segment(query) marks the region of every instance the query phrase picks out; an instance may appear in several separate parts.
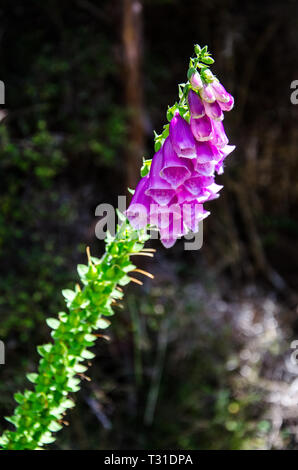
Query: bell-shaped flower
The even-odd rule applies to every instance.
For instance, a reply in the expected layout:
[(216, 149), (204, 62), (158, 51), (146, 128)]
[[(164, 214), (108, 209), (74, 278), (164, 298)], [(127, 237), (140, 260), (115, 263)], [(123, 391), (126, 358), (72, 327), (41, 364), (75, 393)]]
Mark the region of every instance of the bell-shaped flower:
[(167, 137), (164, 143), (162, 148), (163, 154), (163, 161), (161, 170), (160, 175), (175, 189), (183, 183), (191, 174), (191, 165), (190, 161), (177, 155), (172, 145), (171, 141), (169, 137)]
[(149, 218), (150, 206), (152, 199), (145, 193), (148, 187), (149, 180), (148, 176), (141, 178), (136, 188), (130, 204), (128, 208), (125, 213), (132, 226), (136, 229), (141, 229), (146, 227), (149, 222)]
[(204, 176), (213, 176), (216, 163), (217, 162), (212, 162), (204, 163), (202, 164), (197, 162), (195, 166), (195, 169), (198, 174)]
[(178, 112), (176, 112), (170, 123), (169, 130), (170, 139), (172, 144), (175, 151), (179, 157), (190, 158), (196, 158), (195, 140), (193, 136), (189, 125), (186, 120), (182, 118)]
[(182, 204), (182, 208), (183, 218), (184, 224), (194, 233), (199, 231), (199, 223), (204, 219), (210, 215), (210, 212), (205, 210), (203, 207), (203, 204), (198, 203), (197, 199), (192, 201)]
[(212, 176), (207, 176), (199, 175), (198, 177), (196, 172), (193, 176), (185, 181), (184, 186), (193, 196), (200, 196), (204, 194), (204, 190), (214, 182), (214, 177)]
[(223, 111), (229, 111), (233, 108), (234, 104), (234, 99), (232, 95), (230, 95), (230, 97), (229, 101), (225, 102), (219, 102), (219, 104), (220, 106)]
[(204, 104), (205, 111), (207, 116), (212, 119), (216, 121), (222, 121), (224, 117), (224, 116), (221, 105), (226, 103), (222, 103), (220, 104), (216, 101), (212, 102), (214, 103), (209, 103), (205, 101)]
[[(223, 187), (222, 185), (219, 185), (215, 183), (213, 183), (206, 188), (207, 190), (210, 194), (210, 195), (214, 195), (218, 193)], [(210, 200), (209, 198), (208, 200)]]
[(227, 92), (221, 83), (220, 83), (217, 79), (212, 82), (211, 87), (213, 91), (213, 93), (217, 101), (218, 100), (220, 102), (226, 103), (230, 101), (230, 99), (231, 95)]
[(150, 197), (158, 204), (162, 206), (167, 205), (175, 194), (174, 190), (171, 186), (160, 174), (163, 167), (163, 153), (162, 148), (154, 155), (152, 161), (149, 176), (148, 186), (145, 192)]
[(197, 152), (197, 156), (196, 163), (205, 163), (218, 160), (218, 158), (221, 158), (221, 154), (219, 157), (217, 156), (218, 152), (216, 147), (215, 147), (209, 142), (197, 142), (196, 145)]
[(212, 122), (213, 132), (212, 144), (216, 146), (217, 147), (221, 148), (225, 147), (228, 143), (229, 141), (226, 135), (222, 122), (218, 122), (213, 120)]
[(188, 103), (191, 115), (194, 118), (199, 118), (204, 116), (205, 114), (205, 108), (203, 103), (198, 94), (192, 90), (190, 90), (188, 94)]
[(215, 101), (215, 99), (216, 99), (214, 94), (213, 89), (211, 86), (211, 84), (204, 84), (203, 88), (200, 91), (200, 95), (202, 100), (211, 103)]
[(156, 226), (160, 228), (165, 228), (169, 226), (171, 220), (177, 220), (181, 219), (181, 210), (179, 204), (174, 202), (166, 206), (160, 206), (157, 204), (151, 204), (150, 209), (150, 224)]
[(190, 81), (190, 83), (193, 89), (197, 90), (201, 90), (203, 87), (203, 83), (199, 73), (197, 72), (196, 72), (191, 76)]
[(182, 216), (179, 220), (175, 219), (176, 220), (171, 220), (170, 224), (166, 227), (160, 229), (160, 239), (162, 243), (166, 248), (170, 248), (171, 247), (175, 244), (176, 240), (187, 233), (187, 231), (183, 223), (183, 219)]
[(197, 141), (207, 141), (212, 139), (213, 131), (212, 127), (212, 123), (209, 117), (205, 116), (201, 118), (192, 118), (191, 116), (190, 123), (191, 129), (193, 134)]
[(226, 145), (226, 146), (219, 150), (220, 158), (216, 164), (215, 169), (216, 171), (219, 175), (223, 173), (224, 172), (223, 167), (223, 163), (226, 157), (231, 153), (232, 153), (235, 148), (235, 146), (231, 145)]

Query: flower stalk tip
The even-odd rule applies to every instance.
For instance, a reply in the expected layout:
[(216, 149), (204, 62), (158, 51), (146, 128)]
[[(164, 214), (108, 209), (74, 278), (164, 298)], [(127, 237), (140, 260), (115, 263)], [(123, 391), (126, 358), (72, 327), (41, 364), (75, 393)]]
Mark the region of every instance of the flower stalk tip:
[[(197, 230), (199, 221), (211, 214), (202, 207), (204, 203), (218, 198), (222, 185), (215, 184), (215, 173), (222, 174), (224, 170), (224, 160), (236, 147), (230, 145), (223, 125), (224, 113), (231, 110), (234, 104), (234, 98), (213, 74), (209, 68), (214, 62), (206, 46), (202, 48), (195, 44), (195, 57), (190, 59), (189, 68), (187, 73), (188, 81), (179, 85), (179, 102), (168, 108), (167, 117), (169, 124), (165, 125), (161, 134), (155, 133), (155, 153), (151, 164), (146, 160), (147, 167), (142, 169), (142, 178), (137, 188), (126, 215), (134, 227), (146, 228), (147, 224), (157, 226), (164, 246), (171, 247), (175, 243), (176, 239), (191, 231)], [(200, 210), (192, 210), (198, 206)]]

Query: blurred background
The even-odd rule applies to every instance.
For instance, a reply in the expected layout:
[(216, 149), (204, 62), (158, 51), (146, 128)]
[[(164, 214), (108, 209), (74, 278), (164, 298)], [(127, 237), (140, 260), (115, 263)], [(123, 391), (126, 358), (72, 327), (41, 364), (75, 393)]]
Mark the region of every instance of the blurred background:
[(3, 418), (14, 410), (13, 392), (29, 386), (24, 374), (35, 369), (38, 358), (35, 345), (48, 342), (50, 332), (44, 320), (65, 307), (60, 289), (72, 286), (77, 279), (76, 264), (86, 261), (85, 246), (90, 244), (93, 255), (101, 256), (105, 244), (95, 238), (95, 207), (101, 203), (117, 204), (117, 196), (136, 184), (143, 155), (153, 156), (153, 129), (159, 133), (166, 120), (166, 108), (177, 100), (177, 84), (185, 81), (188, 63), (195, 43), (208, 46), (216, 62), (211, 69), (235, 98), (235, 109), (226, 115), (225, 124), (231, 143), (238, 147), (227, 161), (225, 173), (216, 180), (225, 186), (219, 199), (208, 204), (212, 214), (204, 223), (204, 244), (200, 251), (184, 251), (182, 240), (167, 251), (156, 241), (149, 244), (158, 250), (154, 260), (141, 264), (155, 275), (155, 280), (127, 288), (124, 306), (118, 310), (107, 333), (110, 339), (97, 341), (96, 357), (80, 392), (75, 398), (77, 407), (67, 415), (68, 426), (58, 434), (57, 449), (298, 449), (298, 367), (294, 340), (298, 339), (298, 238), (298, 157), (298, 106), (291, 103), (291, 82), (298, 79), (298, 5), (297, 1), (175, 0), (142, 0), (2, 1), (0, 8), (0, 35), (1, 79), (6, 85), (5, 105), (1, 109), (0, 145), (0, 338), (6, 344), (6, 364), (0, 367), (0, 429), (9, 426)]

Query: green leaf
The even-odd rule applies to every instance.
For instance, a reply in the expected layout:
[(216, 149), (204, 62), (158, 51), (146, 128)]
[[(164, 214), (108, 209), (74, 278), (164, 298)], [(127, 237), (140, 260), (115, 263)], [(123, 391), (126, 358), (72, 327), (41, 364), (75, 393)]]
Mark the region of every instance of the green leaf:
[(23, 394), (19, 392), (18, 392), (14, 394), (14, 398), (17, 403), (22, 404), (25, 400), (25, 398)]
[(87, 349), (85, 350), (81, 353), (81, 357), (87, 360), (91, 360), (92, 359), (95, 357), (95, 354), (90, 351), (88, 351)]
[(64, 401), (63, 399), (62, 405), (65, 409), (72, 408), (76, 405), (75, 404), (73, 400), (69, 399), (65, 399)]
[(214, 59), (213, 58), (209, 56), (205, 56), (205, 57), (201, 59), (202, 62), (206, 64), (210, 65), (214, 63)]
[(91, 334), (86, 334), (85, 336), (85, 340), (89, 342), (94, 342), (96, 340), (96, 336)]
[(144, 158), (143, 163), (143, 164), (140, 171), (141, 177), (144, 177), (148, 175), (149, 173), (152, 161), (151, 159), (150, 159), (145, 160)]
[(189, 81), (192, 76), (196, 71), (196, 69), (192, 67), (190, 68), (189, 69), (187, 73), (187, 77)]
[(197, 43), (194, 47), (194, 48), (196, 55), (198, 55), (199, 56), (201, 52), (201, 48)]
[(89, 267), (88, 266), (83, 264), (79, 264), (77, 267), (77, 269), (78, 273), (81, 278), (84, 278), (87, 273), (89, 269)]
[(49, 353), (51, 350), (53, 346), (52, 344), (47, 344), (39, 346), (38, 345), (37, 349), (40, 355), (43, 356), (47, 353)]
[(70, 302), (75, 298), (76, 294), (75, 292), (69, 289), (64, 289), (63, 291), (62, 289), (62, 294), (66, 300), (68, 300)]
[(55, 441), (55, 439), (51, 434), (50, 432), (46, 432), (41, 438), (39, 442), (40, 445), (45, 444), (49, 444)]
[(154, 146), (155, 152), (159, 151), (162, 145), (163, 144), (159, 141), (157, 141)]
[(48, 318), (47, 320), (46, 318), (46, 322), (49, 327), (55, 330), (56, 329), (59, 327), (60, 323), (61, 322), (57, 319), (53, 318)]
[(62, 425), (55, 421), (52, 421), (49, 426), (49, 428), (48, 426), (49, 431), (54, 432), (56, 432), (62, 429)]
[(38, 374), (36, 373), (28, 373), (30, 374), (26, 374), (27, 379), (31, 382), (34, 383), (36, 383), (37, 377), (38, 379)]
[(73, 370), (77, 373), (84, 373), (87, 369), (87, 367), (81, 364), (76, 364), (73, 369), (75, 369)]
[(109, 327), (111, 323), (110, 321), (106, 319), (101, 318), (97, 321), (96, 326), (96, 328), (103, 329), (105, 329)]

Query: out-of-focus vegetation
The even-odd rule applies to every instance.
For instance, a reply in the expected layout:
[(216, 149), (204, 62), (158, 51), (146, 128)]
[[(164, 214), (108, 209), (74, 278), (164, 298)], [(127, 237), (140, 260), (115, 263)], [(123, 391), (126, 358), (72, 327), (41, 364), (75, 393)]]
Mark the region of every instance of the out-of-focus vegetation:
[[(148, 155), (153, 153), (153, 128), (159, 131), (164, 123), (167, 106), (175, 101), (178, 83), (185, 80), (186, 57), (192, 53), (193, 43), (207, 44), (216, 61), (214, 70), (236, 98), (236, 108), (227, 118), (230, 140), (238, 146), (221, 180), (226, 184), (222, 197), (210, 205), (212, 215), (204, 225), (204, 246), (200, 252), (184, 252), (182, 242), (168, 252), (158, 245), (157, 260), (145, 266), (156, 275), (155, 283), (147, 282), (141, 290), (130, 290), (124, 307), (113, 321), (110, 343), (99, 340), (90, 376), (77, 400), (77, 408), (67, 416), (71, 425), (60, 434), (58, 448), (194, 448), (217, 449), (264, 448), (297, 448), (297, 367), (290, 362), (291, 342), (297, 332), (296, 292), (298, 267), (297, 249), (298, 161), (297, 107), (290, 103), (290, 82), (298, 78), (296, 37), (298, 12), (295, 2), (251, 2), (241, 5), (234, 0), (210, 1), (155, 0), (143, 2), (143, 73), (140, 85), (144, 91), (143, 117)], [(75, 279), (75, 265), (84, 259), (85, 244), (93, 244), (93, 252), (101, 253), (102, 243), (94, 239), (95, 207), (102, 202), (116, 203), (116, 196), (124, 192), (126, 184), (124, 156), (131, 145), (128, 127), (130, 112), (124, 98), (126, 76), (121, 33), (123, 13), (122, 2), (78, 0), (73, 2), (48, 1), (10, 2), (1, 2), (1, 77), (6, 86), (6, 118), (0, 125), (0, 337), (6, 343), (6, 366), (1, 366), (1, 416), (10, 414), (14, 406), (12, 393), (25, 387), (25, 373), (34, 369), (37, 359), (34, 346), (48, 340), (49, 330), (43, 319), (54, 315), (64, 303), (59, 292)]]

